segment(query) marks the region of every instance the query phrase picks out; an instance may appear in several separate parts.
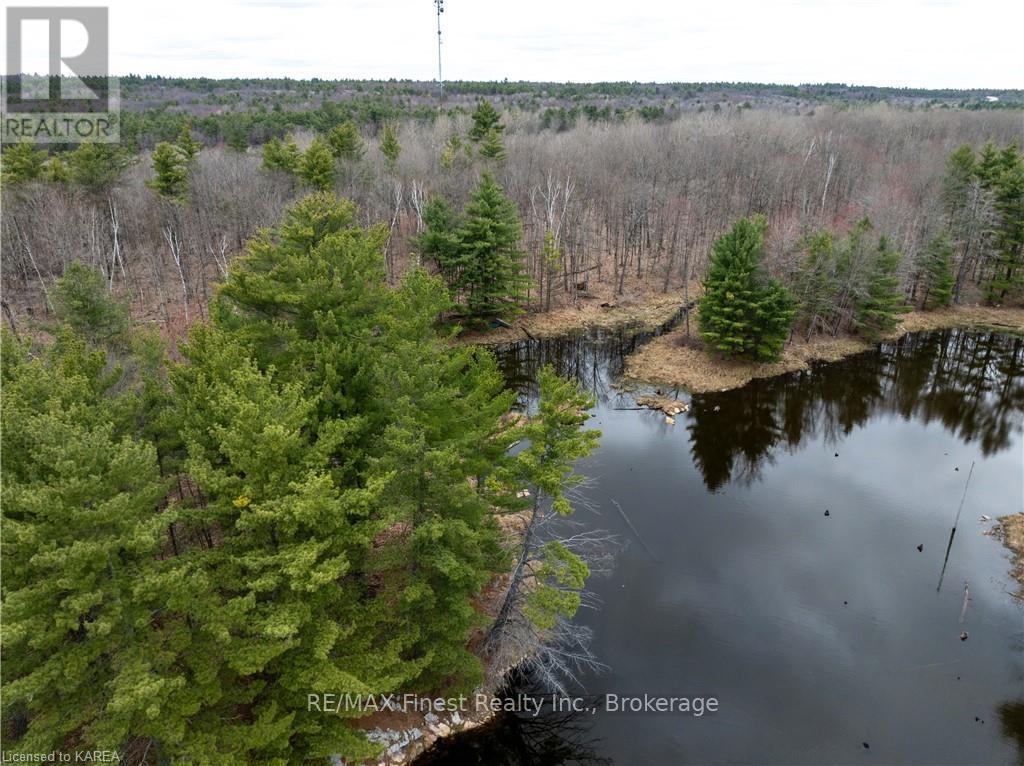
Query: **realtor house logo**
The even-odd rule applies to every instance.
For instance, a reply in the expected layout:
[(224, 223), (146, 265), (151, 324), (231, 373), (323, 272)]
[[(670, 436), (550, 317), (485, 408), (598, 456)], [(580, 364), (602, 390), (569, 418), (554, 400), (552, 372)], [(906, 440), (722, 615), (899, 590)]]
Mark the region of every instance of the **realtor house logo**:
[(109, 21), (107, 7), (20, 7), (6, 8), (6, 72), (3, 77), (1, 139), (5, 143), (24, 141), (43, 143), (117, 142), (119, 138), (117, 114), (119, 103), (119, 85), (117, 79), (109, 76)]

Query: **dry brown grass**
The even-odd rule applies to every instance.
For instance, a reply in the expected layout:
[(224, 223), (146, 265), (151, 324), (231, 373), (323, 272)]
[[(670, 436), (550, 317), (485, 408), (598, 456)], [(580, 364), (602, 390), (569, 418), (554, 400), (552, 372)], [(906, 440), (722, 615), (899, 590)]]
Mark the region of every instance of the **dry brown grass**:
[[(815, 336), (809, 342), (800, 337), (786, 345), (779, 361), (769, 363), (723, 359), (709, 352), (696, 340), (696, 316), (691, 316), (691, 337), (688, 341), (682, 328), (655, 339), (626, 359), (626, 375), (629, 379), (684, 388), (696, 393), (737, 388), (757, 378), (770, 377), (806, 368), (814, 361), (834, 361), (873, 348), (872, 344), (856, 336)], [(1024, 309), (1012, 309), (964, 306), (940, 311), (909, 313), (903, 316), (901, 324), (887, 339), (895, 339), (910, 332), (958, 327), (991, 328), (1024, 333)]]
[[(575, 306), (569, 305), (556, 307), (550, 311), (525, 314), (515, 320), (511, 329), (503, 328), (487, 331), (468, 331), (459, 336), (459, 343), (494, 344), (518, 341), (528, 338), (550, 338), (592, 328), (610, 329), (628, 324), (640, 324), (646, 327), (655, 327), (669, 320), (683, 304), (684, 294), (682, 288), (674, 287), (665, 292), (656, 287), (639, 284), (629, 285), (622, 296), (615, 296), (613, 284), (599, 283), (593, 286), (587, 297), (581, 297)], [(692, 285), (690, 293), (691, 301), (698, 293), (699, 287)]]
[(999, 524), (995, 531), (1002, 540), (1005, 546), (1014, 553), (1014, 560), (1011, 574), (1020, 584), (1020, 594), (1024, 598), (1024, 512), (1003, 516), (998, 520)]

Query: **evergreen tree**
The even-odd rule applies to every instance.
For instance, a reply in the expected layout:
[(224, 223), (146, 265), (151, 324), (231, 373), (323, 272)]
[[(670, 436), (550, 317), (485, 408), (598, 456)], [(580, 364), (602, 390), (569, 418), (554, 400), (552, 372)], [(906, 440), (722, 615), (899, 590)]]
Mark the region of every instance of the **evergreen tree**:
[(135, 159), (127, 150), (114, 144), (96, 143), (89, 142), (80, 145), (68, 155), (68, 165), (72, 182), (95, 194), (104, 194), (119, 181), (124, 172), (134, 163)]
[(501, 142), (500, 135), (497, 131), (492, 130), (487, 133), (482, 142), (480, 148), (480, 155), (485, 158), (490, 160), (499, 161), (505, 159), (507, 155), (504, 147)]
[(396, 166), (398, 158), (401, 152), (401, 147), (398, 140), (397, 133), (393, 125), (389, 123), (384, 126), (382, 137), (380, 144), (380, 151), (384, 156), (389, 169), (394, 170)]
[(247, 762), (300, 763), (338, 753), (355, 761), (373, 751), (345, 718), (306, 711), (306, 695), (317, 691), (386, 692), (468, 689), (481, 678), (479, 661), (465, 649), (471, 630), (482, 622), (470, 605), (484, 583), (506, 565), (490, 510), (515, 503), (509, 484), (487, 478), (503, 470), (511, 437), (498, 421), (511, 404), (492, 357), (469, 349), (453, 350), (433, 326), (449, 302), (438, 281), (414, 269), (396, 291), (386, 286), (382, 253), (386, 229), (357, 229), (353, 205), (318, 193), (290, 208), (281, 227), (263, 232), (235, 264), (211, 311), (211, 325), (195, 327), (172, 379), (180, 400), (178, 423), (188, 446), (187, 469), (202, 489), (206, 504), (181, 513), (189, 523), (218, 529), (219, 545), (189, 555), (186, 580), (210, 585), (188, 613), (199, 634), (195, 651), (220, 689), (190, 717), (190, 729), (178, 753), (193, 756), (217, 734)]
[(185, 158), (186, 164), (191, 165), (196, 159), (203, 145), (193, 137), (190, 122), (183, 123), (176, 140), (175, 144)]
[(327, 137), (327, 141), (333, 156), (338, 159), (353, 161), (361, 159), (365, 151), (364, 143), (354, 122), (348, 120), (332, 128)]
[(856, 330), (870, 340), (877, 340), (894, 329), (898, 323), (898, 314), (907, 310), (897, 274), (901, 254), (891, 248), (886, 237), (881, 236), (871, 262), (871, 268), (864, 291), (857, 301), (854, 316), (854, 326)]
[[(572, 471), (577, 460), (590, 454), (599, 441), (600, 431), (583, 428), (594, 402), (572, 381), (560, 379), (548, 365), (538, 372), (539, 400), (536, 414), (522, 422), (514, 434), (528, 445), (517, 456), (514, 464), (498, 477), (514, 485), (531, 487), (530, 507), (526, 511), (525, 529), (515, 544), (515, 564), (498, 613), (485, 642), (485, 649), (499, 666), (533, 656), (533, 665), (542, 670), (572, 671), (558, 652), (568, 649), (567, 656), (582, 657), (586, 653), (577, 636), (565, 629), (581, 604), (581, 595), (589, 572), (580, 543), (587, 536), (562, 537), (557, 532), (557, 519), (573, 514), (569, 491), (583, 479)], [(557, 686), (561, 680), (544, 673)]]
[(967, 206), (970, 186), (977, 175), (975, 165), (975, 153), (970, 145), (964, 144), (952, 153), (947, 161), (942, 190), (942, 200), (951, 225), (959, 212)]
[(42, 177), (46, 180), (55, 183), (68, 183), (71, 179), (71, 172), (69, 166), (60, 156), (54, 155), (49, 158), (44, 164)]
[(836, 258), (834, 238), (830, 232), (820, 232), (806, 238), (801, 246), (806, 250), (806, 255), (798, 270), (795, 280), (795, 287), (798, 298), (798, 321), (806, 327), (808, 338), (817, 331), (832, 331), (835, 327), (836, 273)]
[(500, 140), (500, 135), (505, 126), (501, 123), (501, 117), (497, 110), (487, 101), (480, 101), (471, 116), (473, 124), (468, 133), (470, 140), (475, 143), (483, 142), (489, 135), (497, 136)]
[(153, 513), (168, 488), (159, 476), (155, 449), (125, 432), (124, 395), (108, 393), (119, 375), (106, 373), (106, 354), (88, 351), (80, 338), (61, 330), (58, 344), (31, 357), (4, 332), (3, 366), (2, 492), (4, 579), (4, 687), (5, 749), (25, 753), (63, 749), (72, 741), (78, 750), (121, 749), (132, 736), (174, 736), (175, 724), (182, 730), (192, 692), (174, 666), (179, 658), (164, 632), (152, 629), (168, 605), (168, 583), (158, 574), (161, 518)]
[(519, 311), (518, 303), (527, 280), (523, 271), (524, 252), (520, 249), (521, 227), (514, 203), (504, 195), (491, 173), (484, 173), (464, 211), (462, 224), (458, 230), (459, 249), (457, 275), (451, 286), (468, 313), (475, 318), (511, 315)]
[(44, 164), (47, 159), (47, 151), (34, 149), (34, 144), (28, 141), (22, 141), (18, 143), (4, 145), (0, 156), (0, 167), (2, 167), (2, 182), (4, 186), (13, 185), (40, 179), (44, 173)]
[(159, 142), (155, 148), (152, 157), (152, 163), (155, 177), (145, 183), (161, 196), (171, 200), (180, 201), (184, 199), (188, 191), (188, 160), (183, 151), (173, 144), (166, 142)]
[(336, 168), (334, 159), (326, 143), (317, 137), (303, 153), (299, 172), (304, 181), (312, 188), (321, 191), (330, 191), (334, 185)]
[(765, 274), (763, 267), (765, 220), (759, 217), (740, 219), (729, 232), (718, 239), (714, 245), (699, 312), (701, 338), (711, 347), (728, 356), (751, 356), (757, 359), (770, 360), (778, 357), (787, 338), (795, 312), (795, 302), (786, 289)]
[(923, 276), (924, 296), (922, 302), (923, 309), (929, 309), (948, 307), (952, 302), (955, 277), (953, 271), (953, 249), (948, 237), (944, 232), (934, 237), (925, 250), (920, 266)]
[(998, 219), (994, 238), (995, 252), (992, 259), (991, 274), (984, 287), (987, 302), (991, 304), (1002, 304), (1008, 298), (1018, 297), (1024, 287), (1024, 159), (1016, 143), (1012, 143), (989, 159), (983, 150), (978, 173), (994, 197), (994, 206)]
[(293, 139), (289, 136), (283, 141), (275, 137), (269, 140), (263, 147), (263, 167), (268, 170), (297, 174), (302, 163), (302, 155), (301, 151)]
[(455, 284), (458, 278), (460, 250), (459, 229), (461, 225), (461, 217), (443, 197), (432, 197), (425, 204), (422, 216), (425, 231), (414, 240), (414, 245), (424, 257), (434, 261), (446, 283), (450, 285)]
[(121, 347), (127, 343), (129, 332), (128, 312), (124, 305), (112, 299), (103, 275), (97, 270), (78, 262), (71, 262), (66, 268), (62, 277), (57, 281), (54, 292), (54, 302), (58, 319), (95, 345), (103, 347)]

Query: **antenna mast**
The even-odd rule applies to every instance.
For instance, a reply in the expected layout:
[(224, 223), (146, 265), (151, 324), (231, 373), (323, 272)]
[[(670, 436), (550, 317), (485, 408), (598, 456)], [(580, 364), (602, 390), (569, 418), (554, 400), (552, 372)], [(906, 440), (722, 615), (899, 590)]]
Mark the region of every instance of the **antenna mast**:
[(442, 76), (441, 37), (441, 15), (444, 11), (444, 0), (433, 0), (437, 10), (438, 62), (438, 78), (440, 90), (440, 96), (443, 101), (444, 94), (444, 85)]

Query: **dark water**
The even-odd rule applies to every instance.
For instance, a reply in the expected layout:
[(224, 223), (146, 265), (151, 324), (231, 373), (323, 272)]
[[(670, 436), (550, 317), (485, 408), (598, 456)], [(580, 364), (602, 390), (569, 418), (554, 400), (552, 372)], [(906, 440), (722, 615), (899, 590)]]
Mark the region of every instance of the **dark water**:
[[(918, 335), (838, 363), (751, 384), (740, 390), (693, 397), (691, 410), (670, 426), (659, 413), (631, 411), (632, 399), (610, 385), (633, 341), (627, 334), (592, 336), (505, 348), (501, 355), (507, 376), (529, 398), (537, 364), (550, 363), (583, 381), (599, 398), (592, 424), (604, 432), (600, 449), (579, 468), (595, 480), (579, 519), (619, 535), (626, 542), (611, 576), (591, 581), (604, 606), (576, 618), (594, 629), (594, 653), (610, 668), (582, 676), (585, 695), (715, 696), (721, 709), (698, 718), (680, 713), (610, 713), (502, 717), (489, 727), (449, 741), (421, 763), (810, 764), (1024, 764), (1024, 607), (1010, 595), (1008, 554), (979, 519), (1020, 511), (1024, 502), (1024, 341), (994, 334), (952, 331)], [(956, 533), (949, 539), (973, 461), (974, 466)], [(528, 690), (529, 679), (520, 678), (509, 692)], [(965, 582), (971, 599), (962, 624)], [(618, 500), (632, 524), (626, 522), (611, 500)]]

